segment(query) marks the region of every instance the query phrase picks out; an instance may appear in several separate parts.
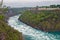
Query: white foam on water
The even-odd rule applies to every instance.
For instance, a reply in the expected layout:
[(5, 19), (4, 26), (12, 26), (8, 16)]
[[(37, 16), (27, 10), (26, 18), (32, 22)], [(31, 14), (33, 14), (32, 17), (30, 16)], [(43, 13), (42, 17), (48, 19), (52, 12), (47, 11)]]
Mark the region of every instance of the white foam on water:
[(55, 36), (51, 34), (46, 33), (35, 29), (23, 23), (18, 20), (19, 16), (19, 15), (11, 17), (10, 17), (8, 21), (8, 24), (12, 27), (20, 32), (21, 32), (25, 35), (33, 36), (32, 37), (32, 39), (35, 40), (57, 40)]

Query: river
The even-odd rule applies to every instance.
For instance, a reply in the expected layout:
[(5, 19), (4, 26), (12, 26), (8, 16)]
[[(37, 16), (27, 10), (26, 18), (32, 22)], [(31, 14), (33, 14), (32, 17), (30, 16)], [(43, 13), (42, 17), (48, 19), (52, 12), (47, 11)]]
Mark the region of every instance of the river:
[(35, 29), (30, 26), (29, 26), (18, 20), (18, 19), (20, 15), (15, 15), (17, 16), (10, 17), (8, 21), (8, 25), (9, 25), (20, 32), (22, 32), (23, 36), (25, 40), (60, 40), (60, 32), (50, 32), (52, 33), (45, 32)]

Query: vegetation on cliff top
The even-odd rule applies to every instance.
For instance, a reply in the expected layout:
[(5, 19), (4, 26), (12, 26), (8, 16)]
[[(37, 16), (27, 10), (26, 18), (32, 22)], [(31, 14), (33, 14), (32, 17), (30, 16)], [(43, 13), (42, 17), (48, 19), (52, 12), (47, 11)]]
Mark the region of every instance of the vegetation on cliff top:
[(25, 23), (28, 23), (26, 24), (33, 26), (31, 27), (37, 28), (41, 30), (48, 31), (60, 31), (60, 10), (53, 10), (45, 11), (47, 10), (43, 11), (42, 11), (35, 13), (31, 11), (26, 11), (21, 15), (19, 19)]

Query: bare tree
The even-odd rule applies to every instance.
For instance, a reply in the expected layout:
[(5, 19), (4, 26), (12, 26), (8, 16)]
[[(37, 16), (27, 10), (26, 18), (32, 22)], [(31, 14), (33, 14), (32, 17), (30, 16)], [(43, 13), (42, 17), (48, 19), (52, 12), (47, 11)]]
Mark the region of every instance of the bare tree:
[(3, 4), (3, 0), (1, 0), (0, 5), (1, 8)]

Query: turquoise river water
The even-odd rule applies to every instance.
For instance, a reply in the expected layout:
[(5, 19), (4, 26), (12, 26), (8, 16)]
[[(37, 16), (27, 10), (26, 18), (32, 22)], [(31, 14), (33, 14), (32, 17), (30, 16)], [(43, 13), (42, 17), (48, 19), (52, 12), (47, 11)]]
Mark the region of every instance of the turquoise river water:
[(22, 32), (23, 36), (25, 40), (60, 40), (60, 32), (49, 32), (51, 33), (41, 31), (33, 28), (32, 27), (27, 25), (20, 21), (18, 19), (20, 15), (15, 15), (17, 16), (10, 17), (8, 21), (8, 25), (9, 25), (20, 32)]

